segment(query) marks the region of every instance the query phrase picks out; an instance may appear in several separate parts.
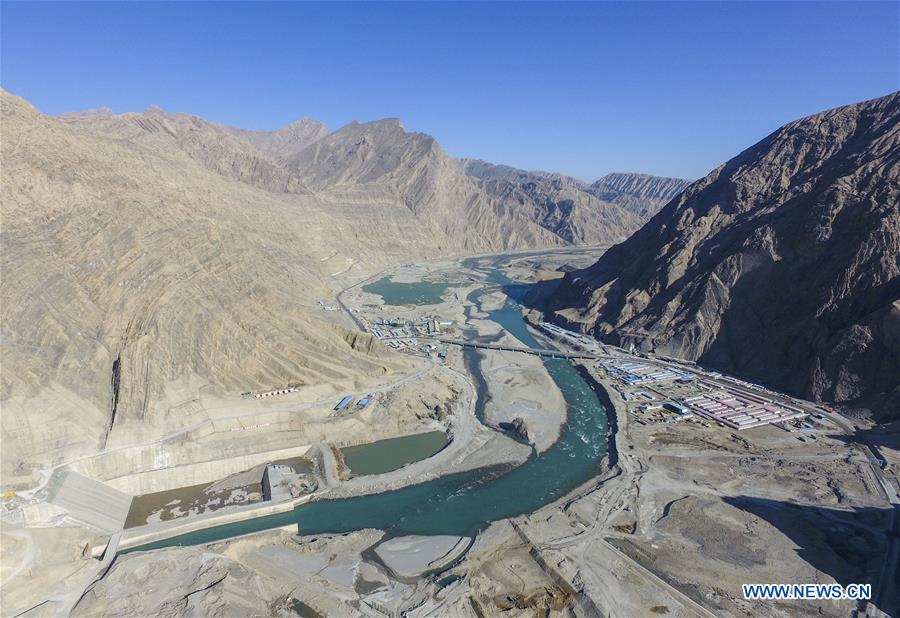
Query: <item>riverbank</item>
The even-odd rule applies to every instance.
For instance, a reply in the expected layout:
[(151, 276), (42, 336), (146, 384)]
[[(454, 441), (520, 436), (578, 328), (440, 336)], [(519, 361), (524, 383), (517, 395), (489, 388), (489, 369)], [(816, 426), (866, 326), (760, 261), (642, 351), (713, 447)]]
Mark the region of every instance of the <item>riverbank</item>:
[[(469, 365), (470, 373), (480, 373), (485, 391), (482, 406), (483, 420), (492, 427), (509, 432), (533, 445), (538, 453), (543, 453), (555, 444), (568, 417), (566, 402), (559, 388), (548, 372), (541, 358), (516, 352), (480, 349), (469, 353), (475, 355)], [(511, 331), (509, 327), (513, 320), (521, 321), (521, 314), (517, 305), (511, 303), (508, 297), (500, 291), (478, 295), (476, 300), (480, 315), (490, 316), (485, 319), (470, 319), (467, 323), (479, 340), (489, 336), (497, 343), (515, 346), (528, 345), (532, 333), (526, 329)], [(517, 419), (521, 424), (515, 429)]]
[[(355, 487), (361, 494), (341, 496), (351, 483), (328, 485), (328, 498), (305, 503), (275, 522), (297, 521), (304, 536), (260, 531), (270, 520), (222, 531), (254, 535), (168, 551), (180, 557), (223, 556), (234, 561), (235, 572), (245, 568), (278, 582), (278, 595), (288, 594), (320, 612), (332, 614), (477, 615), (515, 615), (571, 611), (578, 615), (745, 615), (763, 607), (741, 603), (739, 581), (817, 581), (830, 575), (861, 582), (884, 548), (876, 529), (879, 502), (867, 494), (866, 463), (822, 431), (799, 435), (773, 427), (739, 433), (713, 427), (699, 419), (676, 422), (642, 423), (636, 409), (640, 402), (624, 402), (592, 363), (546, 360), (543, 369), (563, 394), (569, 411), (558, 438), (546, 452), (500, 470), (484, 464), (498, 455), (490, 441), (511, 442), (505, 435), (482, 427), (490, 439), (470, 453), (462, 441), (449, 461), (436, 457)], [(453, 544), (450, 539), (474, 535), (476, 540), (461, 559), (456, 558), (439, 580), (415, 572)], [(493, 290), (479, 312), (467, 312), (496, 337), (502, 296)], [(463, 352), (451, 347), (444, 368), (458, 373), (467, 389), (459, 402), (477, 406), (476, 394), (462, 364)], [(394, 572), (369, 556), (383, 543)], [(837, 549), (814, 565), (803, 560), (831, 544)], [(801, 611), (837, 615), (837, 606), (800, 606)], [(456, 409), (451, 416), (479, 425), (476, 413)], [(525, 328), (517, 308), (505, 332)], [(485, 381), (480, 396), (504, 397), (502, 388), (492, 391)], [(276, 593), (267, 593), (265, 607), (277, 607)], [(448, 473), (457, 463), (470, 471), (459, 474)], [(506, 289), (500, 277), (485, 284)], [(858, 551), (859, 547), (873, 548), (872, 556)], [(803, 499), (802, 509), (786, 503)], [(424, 545), (430, 554), (417, 555)], [(137, 562), (139, 554), (123, 557)]]
[[(557, 439), (547, 440), (551, 444), (542, 454), (530, 456), (532, 449), (480, 424), (474, 409), (477, 401), (473, 387), (463, 372), (462, 354), (448, 353), (445, 365), (437, 364), (454, 375), (468, 409), (463, 414), (458, 408), (444, 419), (451, 425), (451, 444), (435, 456), (387, 474), (353, 478), (345, 482), (329, 482), (317, 499), (287, 515), (296, 519), (304, 532), (312, 534), (342, 532), (364, 528), (390, 529), (392, 533), (470, 535), (482, 530), (489, 522), (534, 511), (598, 476), (607, 446), (607, 422), (596, 393), (567, 360), (538, 361), (565, 400), (558, 412), (569, 410)], [(534, 336), (525, 325), (520, 307), (508, 299), (503, 305), (476, 318), (501, 329), (528, 345), (534, 344)], [(224, 526), (196, 540), (224, 537), (285, 522), (284, 516), (236, 526)], [(490, 287), (507, 285), (508, 281), (499, 270), (461, 275)], [(454, 292), (452, 305), (459, 310), (471, 296)], [(373, 321), (365, 306), (354, 309), (363, 320)], [(190, 535), (179, 542), (192, 542)], [(503, 459), (514, 463), (498, 465)]]
[(444, 448), (431, 457), (407, 465), (397, 470), (381, 474), (353, 477), (346, 481), (329, 483), (327, 489), (319, 494), (317, 499), (332, 499), (358, 497), (389, 491), (427, 482), (444, 476), (461, 473), (488, 466), (512, 467), (523, 464), (531, 453), (531, 449), (502, 434), (484, 426), (476, 416), (477, 395), (468, 377), (455, 366), (462, 365), (462, 357), (452, 359), (445, 365), (438, 365), (437, 369), (451, 378), (460, 390), (459, 403), (445, 421), (449, 442)]
[(574, 363), (576, 370), (591, 387), (597, 396), (606, 411), (608, 434), (606, 459), (610, 468), (619, 464), (619, 454), (617, 443), (619, 428), (619, 418), (627, 413), (625, 406), (617, 401), (613, 401), (610, 390), (601, 382), (596, 379), (582, 362)]
[[(495, 538), (485, 530), (510, 530), (509, 518), (529, 518), (529, 513), (564, 512), (575, 494), (594, 488), (606, 469), (607, 427), (598, 395), (567, 361), (522, 357), (544, 376), (546, 389), (534, 388), (535, 400), (552, 390), (563, 395), (563, 405), (553, 405), (550, 397), (543, 398), (560, 414), (556, 429), (539, 456), (527, 446), (481, 424), (475, 414), (476, 393), (463, 364), (463, 352), (452, 347), (443, 363), (432, 358), (431, 369), (417, 372), (417, 377), (393, 386), (404, 394), (377, 398), (376, 406), (337, 418), (330, 417), (330, 407), (321, 414), (331, 431), (309, 434), (308, 443), (331, 443), (346, 440), (344, 427), (354, 436), (371, 435), (369, 430), (396, 426), (398, 436), (438, 424), (449, 429), (452, 442), (435, 456), (387, 474), (358, 477), (342, 483), (330, 478), (318, 493), (297, 504), (262, 505), (161, 527), (130, 532), (121, 547), (124, 551), (178, 544), (202, 544), (202, 548), (169, 549), (165, 556), (199, 557), (240, 546), (253, 547), (253, 559), (270, 572), (292, 570), (297, 551), (319, 539), (325, 566), (345, 536), (363, 537), (362, 530), (385, 529), (392, 538), (413, 535)], [(492, 287), (491, 297), (481, 311), (469, 313), (484, 329), (479, 332), (514, 337), (533, 335), (523, 323), (520, 309), (495, 291), (503, 282), (484, 280), (482, 272), (463, 274), (471, 283), (444, 295), (451, 314), (432, 310), (436, 320), (452, 319), (455, 330), (465, 321), (468, 292), (479, 287)], [(340, 587), (333, 592), (348, 599), (360, 598), (389, 607), (422, 601), (430, 592), (418, 582), (403, 588), (397, 580), (374, 573), (370, 565), (360, 564), (350, 572), (342, 566), (335, 585), (356, 588), (359, 596)], [(522, 370), (520, 359), (508, 353), (495, 355), (504, 362), (490, 379), (497, 385), (484, 391), (498, 403), (504, 399), (516, 400), (515, 385), (506, 385), (503, 371)], [(439, 390), (456, 391), (456, 408), (448, 411), (446, 404), (451, 397), (431, 398), (435, 378), (446, 385)], [(277, 528), (296, 530), (297, 523), (304, 536), (302, 544), (285, 533), (264, 533)], [(115, 564), (143, 559), (164, 554), (140, 552), (124, 556)], [(366, 321), (365, 306), (351, 307), (356, 316)], [(162, 571), (179, 567), (173, 562)], [(310, 605), (328, 607), (327, 601)], [(459, 265), (448, 265), (462, 274)], [(489, 362), (488, 371), (499, 368)], [(121, 567), (120, 576), (131, 571)]]

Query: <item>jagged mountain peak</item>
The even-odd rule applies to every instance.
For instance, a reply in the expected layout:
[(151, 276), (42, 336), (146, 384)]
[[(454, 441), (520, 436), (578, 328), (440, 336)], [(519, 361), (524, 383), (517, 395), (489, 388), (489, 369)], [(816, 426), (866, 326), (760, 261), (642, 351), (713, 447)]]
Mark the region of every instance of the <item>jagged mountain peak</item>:
[(287, 124), (283, 127), (272, 132), (287, 131), (292, 132), (299, 129), (316, 128), (326, 128), (326, 125), (320, 121), (308, 116), (304, 116)]
[(210, 122), (193, 114), (167, 111), (157, 106), (150, 106), (143, 112), (128, 112), (120, 115), (92, 114), (61, 115), (58, 119), (87, 137), (114, 138), (142, 144), (151, 151), (170, 158), (179, 154), (223, 177), (253, 185), (268, 191), (291, 193), (308, 193), (309, 191), (295, 174), (284, 168), (276, 159), (242, 136), (222, 125)]
[(361, 122), (353, 121), (341, 127), (329, 136), (334, 142), (348, 138), (367, 140), (381, 147), (393, 148), (400, 144), (409, 144), (418, 143), (430, 145), (438, 143), (434, 137), (425, 133), (407, 131), (400, 119), (396, 118), (386, 118), (377, 120)]

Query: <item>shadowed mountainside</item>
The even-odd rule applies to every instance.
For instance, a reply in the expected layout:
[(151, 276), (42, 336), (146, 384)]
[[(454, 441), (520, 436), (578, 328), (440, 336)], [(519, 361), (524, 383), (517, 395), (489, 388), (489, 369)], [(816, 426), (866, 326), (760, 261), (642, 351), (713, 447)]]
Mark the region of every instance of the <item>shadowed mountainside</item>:
[(558, 318), (613, 343), (693, 360), (812, 399), (866, 407), (895, 415), (900, 411), (900, 182), (900, 94), (831, 110), (790, 123), (690, 186), (624, 243), (611, 248), (594, 266), (567, 274), (547, 306)]
[[(614, 242), (624, 239), (634, 231), (666, 202), (687, 185), (687, 181), (657, 177), (641, 174), (611, 174), (591, 185), (565, 175), (543, 172), (531, 172), (477, 160), (462, 160), (465, 172), (477, 181), (482, 190), (494, 200), (515, 204), (517, 208), (530, 213), (529, 218), (554, 231), (568, 242), (592, 244)], [(603, 184), (606, 179), (611, 179), (608, 185)]]
[[(872, 588), (873, 602), (890, 616), (896, 616), (898, 608), (894, 585), (898, 574), (896, 562), (889, 555), (892, 542), (895, 542), (894, 515), (890, 508), (859, 507), (843, 509), (792, 503), (751, 496), (723, 497), (725, 503), (765, 520), (782, 532), (796, 547), (797, 555), (844, 587), (850, 584), (870, 584)], [(887, 570), (882, 580), (882, 569), (888, 559)]]

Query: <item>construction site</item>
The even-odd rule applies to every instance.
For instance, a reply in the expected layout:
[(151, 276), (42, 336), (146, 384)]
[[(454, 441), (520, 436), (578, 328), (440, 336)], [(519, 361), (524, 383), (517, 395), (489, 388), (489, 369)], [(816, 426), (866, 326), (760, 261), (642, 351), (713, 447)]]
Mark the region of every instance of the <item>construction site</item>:
[[(15, 559), (26, 565), (28, 542), (46, 556), (59, 547), (46, 577), (60, 578), (111, 570), (87, 595), (55, 596), (48, 608), (84, 611), (122, 597), (141, 607), (157, 607), (126, 574), (143, 568), (181, 594), (208, 585), (201, 573), (255, 573), (252, 592), (278, 611), (341, 615), (597, 615), (602, 606), (615, 615), (746, 615), (755, 609), (738, 596), (741, 581), (872, 580), (890, 546), (875, 530), (889, 521), (890, 485), (883, 483), (868, 454), (844, 439), (850, 429), (819, 407), (694, 365), (629, 352), (553, 324), (527, 321), (498, 288), (478, 292), (478, 272), (450, 263), (403, 270), (402, 280), (415, 283), (412, 273), (428, 272), (428, 286), (410, 296), (426, 304), (393, 305), (355, 287), (335, 300), (334, 319), (358, 324), (410, 366), (389, 380), (349, 380), (324, 386), (287, 382), (224, 397), (207, 393), (184, 405), (186, 427), (150, 444), (126, 445), (58, 467), (35, 492), (19, 492), (3, 503), (4, 521), (22, 525), (23, 533), (3, 534)], [(26, 609), (44, 598), (51, 580), (39, 576), (4, 599), (4, 608)], [(846, 605), (806, 604), (802, 612), (846, 616)], [(393, 526), (412, 521), (430, 534), (397, 532)], [(453, 519), (480, 521), (477, 534)], [(347, 518), (350, 532), (329, 533)], [(173, 547), (186, 538), (200, 547)], [(491, 470), (516, 471), (493, 478)], [(451, 508), (468, 499), (472, 508)], [(805, 558), (797, 548), (814, 548)], [(821, 511), (791, 507), (817, 505)]]

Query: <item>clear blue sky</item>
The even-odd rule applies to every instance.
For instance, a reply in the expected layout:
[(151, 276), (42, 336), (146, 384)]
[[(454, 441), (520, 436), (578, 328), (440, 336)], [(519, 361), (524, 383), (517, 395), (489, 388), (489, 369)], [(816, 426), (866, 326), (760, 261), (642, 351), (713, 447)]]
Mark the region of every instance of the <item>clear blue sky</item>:
[(2, 86), (50, 114), (106, 106), (118, 112), (143, 110), (151, 104), (242, 127), (273, 129), (305, 115), (320, 119), (333, 130), (352, 120), (401, 117), (408, 129), (432, 133), (452, 156), (481, 158), (529, 169), (561, 171), (590, 181), (611, 170), (634, 171), (697, 178), (789, 120), (831, 107), (883, 95), (900, 87), (900, 2), (793, 3), (779, 2), (740, 3), (378, 4), (11, 3), (2, 2)]

